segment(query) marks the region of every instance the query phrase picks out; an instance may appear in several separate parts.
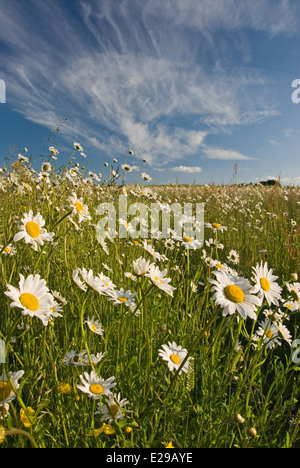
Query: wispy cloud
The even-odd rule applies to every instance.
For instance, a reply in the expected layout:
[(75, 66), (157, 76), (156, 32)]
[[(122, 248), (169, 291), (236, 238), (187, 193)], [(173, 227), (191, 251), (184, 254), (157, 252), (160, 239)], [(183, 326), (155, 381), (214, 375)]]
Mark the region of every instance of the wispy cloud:
[[(0, 1), (0, 39), (8, 51), (1, 63), (7, 79), (7, 98), (14, 108), (31, 121), (47, 126), (53, 125), (59, 118), (68, 117), (68, 122), (64, 129), (64, 135), (85, 141), (92, 147), (112, 157), (131, 148), (137, 156), (158, 167), (163, 167), (168, 163), (202, 152), (207, 158), (224, 159), (253, 159), (236, 151), (207, 147), (205, 141), (208, 134), (226, 130), (243, 125), (252, 125), (279, 114), (272, 100), (272, 84), (267, 76), (259, 70), (250, 68), (248, 64), (251, 52), (242, 27), (266, 31), (271, 36), (278, 34), (291, 34), (296, 28), (293, 3), (287, 0), (242, 2), (235, 0), (217, 0), (160, 2), (156, 0), (110, 1), (74, 0), (72, 13), (67, 7), (67, 3), (55, 0), (48, 2), (29, 0), (21, 4), (18, 0), (7, 2)], [(225, 57), (232, 44), (232, 40), (236, 45), (240, 64)]]
[(190, 167), (192, 166), (187, 166), (179, 165), (181, 166), (173, 167), (170, 169), (174, 172), (179, 172), (191, 174), (198, 173), (202, 172), (202, 168), (198, 166)]
[(243, 154), (235, 150), (218, 148), (214, 147), (207, 147), (203, 149), (203, 152), (207, 158), (207, 159), (226, 160), (250, 160), (257, 159)]

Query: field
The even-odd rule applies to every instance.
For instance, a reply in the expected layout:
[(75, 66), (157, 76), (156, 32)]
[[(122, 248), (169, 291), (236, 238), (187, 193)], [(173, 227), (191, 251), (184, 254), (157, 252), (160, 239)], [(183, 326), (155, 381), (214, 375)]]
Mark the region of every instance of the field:
[[(299, 187), (249, 185), (155, 186), (141, 170), (137, 185), (126, 184), (131, 152), (125, 157), (125, 164), (105, 167), (102, 174), (85, 173), (81, 166), (80, 145), (76, 143), (66, 166), (54, 170), (57, 155), (54, 147), (38, 171), (33, 170), (26, 154), (20, 155), (15, 162), (0, 173), (0, 338), (4, 344), (0, 366), (0, 440), (2, 448), (93, 448), (172, 448), (222, 448), (241, 447), (290, 448), (299, 447), (300, 390), (299, 385), (300, 336), (299, 332), (300, 286), (297, 273), (299, 269)], [(108, 229), (107, 238), (100, 237), (96, 226), (101, 218), (98, 207), (108, 202), (118, 207), (121, 194), (129, 205), (137, 202), (149, 207), (156, 202), (166, 213), (171, 205), (204, 203), (204, 225), (189, 219), (196, 230), (204, 229), (204, 242), (202, 247), (183, 231), (181, 237), (171, 226), (169, 238), (164, 238), (159, 229), (144, 239), (130, 234), (136, 233), (130, 215), (126, 221), (116, 209), (116, 232), (121, 224), (127, 233), (125, 239)]]

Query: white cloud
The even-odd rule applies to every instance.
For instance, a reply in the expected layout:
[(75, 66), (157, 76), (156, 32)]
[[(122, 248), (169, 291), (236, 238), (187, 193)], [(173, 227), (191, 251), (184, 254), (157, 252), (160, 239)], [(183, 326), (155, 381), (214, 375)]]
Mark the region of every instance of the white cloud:
[[(252, 125), (279, 114), (272, 101), (272, 82), (262, 72), (244, 65), (238, 66), (225, 57), (232, 44), (217, 35), (215, 31), (227, 31), (243, 58), (251, 53), (245, 35), (241, 32), (243, 27), (266, 31), (271, 35), (295, 31), (295, 20), (292, 3), (286, 0), (277, 0), (275, 7), (273, 0), (242, 2), (238, 0), (186, 0), (162, 1), (154, 0), (118, 2), (118, 9), (111, 0), (79, 2), (81, 16), (72, 16), (62, 1), (42, 2), (27, 0), (33, 8), (21, 8), (19, 0), (0, 3), (0, 38), (12, 52), (2, 58), (1, 65), (7, 76), (8, 98), (12, 106), (28, 119), (46, 126), (52, 125), (61, 118), (68, 117), (63, 134), (84, 142), (112, 157), (131, 148), (137, 157), (159, 167), (202, 151), (208, 159), (254, 159), (236, 151), (203, 146), (208, 133), (227, 130), (239, 125)], [(210, 66), (200, 62), (209, 56), (211, 61)]]
[(203, 152), (207, 158), (207, 159), (226, 160), (250, 160), (257, 159), (243, 154), (235, 150), (219, 148), (207, 147), (203, 149)]
[(197, 166), (196, 167), (192, 167), (180, 165), (180, 166), (169, 168), (174, 172), (181, 172), (191, 174), (198, 173), (202, 172), (202, 168)]

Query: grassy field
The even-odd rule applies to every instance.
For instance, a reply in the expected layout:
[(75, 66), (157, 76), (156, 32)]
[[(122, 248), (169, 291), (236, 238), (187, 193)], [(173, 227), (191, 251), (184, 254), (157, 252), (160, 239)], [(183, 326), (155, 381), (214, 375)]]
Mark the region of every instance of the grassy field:
[[(84, 173), (81, 167), (80, 145), (76, 145), (67, 165), (55, 171), (55, 148), (37, 173), (24, 154), (0, 174), (0, 337), (5, 343), (6, 354), (0, 367), (0, 440), (2, 448), (120, 447), (130, 448), (299, 447), (299, 365), (297, 340), (299, 334), (300, 285), (297, 274), (299, 270), (299, 188), (275, 186), (151, 186), (146, 175), (141, 172), (138, 185), (126, 185), (127, 166), (105, 167), (102, 176)], [(132, 238), (129, 219), (127, 238), (114, 237), (99, 239), (96, 227), (100, 217), (96, 211), (100, 203), (116, 203), (121, 193), (129, 203), (139, 202), (149, 206), (153, 203), (204, 203), (204, 230), (204, 245), (192, 250), (193, 239), (170, 232), (170, 239), (161, 238), (159, 230), (148, 239)], [(125, 162), (130, 165), (130, 151)]]

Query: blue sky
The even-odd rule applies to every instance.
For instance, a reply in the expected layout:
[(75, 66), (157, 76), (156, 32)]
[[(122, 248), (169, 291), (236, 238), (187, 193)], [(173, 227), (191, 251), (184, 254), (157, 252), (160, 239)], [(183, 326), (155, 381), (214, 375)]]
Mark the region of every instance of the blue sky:
[[(0, 0), (0, 78), (6, 83), (6, 103), (0, 103), (0, 163), (14, 144), (15, 151), (27, 147), (38, 165), (41, 160), (40, 155), (47, 153), (52, 127), (62, 119), (67, 119), (54, 143), (60, 151), (58, 164), (64, 164), (72, 150), (74, 140), (81, 143), (87, 156), (85, 163), (88, 170), (100, 172), (105, 161), (111, 163), (115, 157), (122, 163), (130, 148), (134, 153), (127, 162), (137, 168), (146, 160), (143, 170), (151, 176), (154, 183), (166, 183), (177, 180), (181, 183), (231, 183), (234, 163), (238, 165), (237, 182), (250, 182), (279, 176), (284, 183), (300, 184), (300, 104), (292, 103), (292, 82), (300, 77), (300, 1), (294, 0), (163, 0)], [(136, 170), (129, 175), (134, 182), (138, 174)]]

